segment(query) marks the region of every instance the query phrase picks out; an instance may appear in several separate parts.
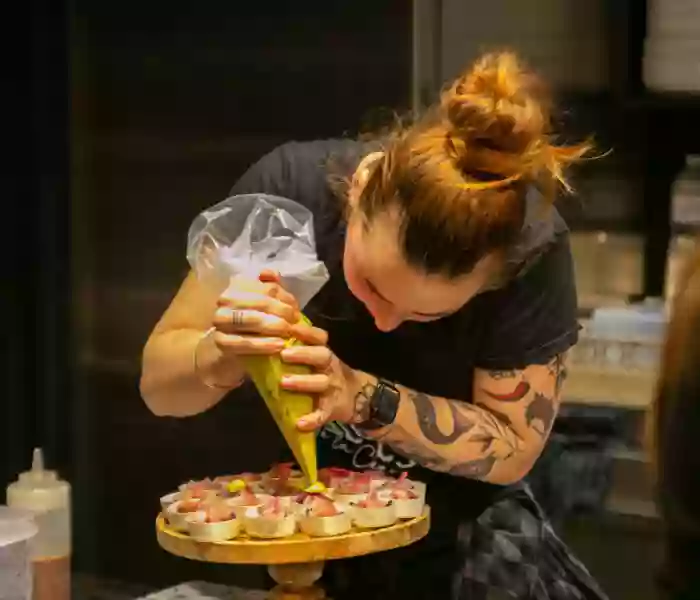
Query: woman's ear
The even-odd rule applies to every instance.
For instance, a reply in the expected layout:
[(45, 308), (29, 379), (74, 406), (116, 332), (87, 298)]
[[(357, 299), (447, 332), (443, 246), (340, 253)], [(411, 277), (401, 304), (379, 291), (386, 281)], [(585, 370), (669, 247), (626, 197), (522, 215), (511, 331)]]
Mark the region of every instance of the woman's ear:
[(354, 173), (352, 179), (351, 187), (349, 193), (349, 202), (352, 208), (355, 208), (362, 192), (369, 178), (373, 165), (384, 156), (383, 152), (377, 151), (367, 155), (362, 159)]

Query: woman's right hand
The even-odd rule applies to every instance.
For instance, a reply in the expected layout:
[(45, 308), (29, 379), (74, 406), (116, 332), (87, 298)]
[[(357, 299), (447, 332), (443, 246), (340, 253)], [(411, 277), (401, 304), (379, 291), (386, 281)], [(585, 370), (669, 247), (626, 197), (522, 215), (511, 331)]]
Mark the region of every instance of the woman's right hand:
[(278, 354), (284, 347), (286, 339), (292, 337), (308, 345), (326, 345), (327, 335), (323, 330), (299, 322), (301, 314), (296, 299), (280, 285), (279, 275), (271, 271), (263, 271), (257, 280), (241, 277), (234, 277), (219, 299), (213, 322), (214, 329), (211, 338), (223, 357), (232, 357), (245, 355), (269, 355)]

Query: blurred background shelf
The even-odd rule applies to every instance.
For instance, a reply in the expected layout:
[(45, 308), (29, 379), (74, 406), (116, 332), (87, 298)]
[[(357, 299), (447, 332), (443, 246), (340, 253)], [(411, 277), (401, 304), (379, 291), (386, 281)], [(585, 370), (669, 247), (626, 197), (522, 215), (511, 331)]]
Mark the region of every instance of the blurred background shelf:
[(656, 371), (634, 371), (616, 370), (576, 365), (572, 365), (569, 369), (568, 376), (564, 388), (565, 402), (569, 403), (599, 406), (607, 406), (646, 411), (652, 405), (656, 382)]

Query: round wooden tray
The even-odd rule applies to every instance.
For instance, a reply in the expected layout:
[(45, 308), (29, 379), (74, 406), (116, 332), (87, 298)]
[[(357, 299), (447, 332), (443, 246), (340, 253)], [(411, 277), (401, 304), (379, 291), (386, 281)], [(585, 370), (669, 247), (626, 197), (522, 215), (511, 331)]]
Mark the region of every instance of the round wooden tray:
[(414, 519), (400, 522), (393, 526), (381, 529), (365, 530), (356, 529), (344, 535), (323, 538), (313, 537), (300, 533), (290, 537), (277, 540), (254, 540), (247, 537), (242, 537), (226, 542), (199, 542), (182, 533), (172, 530), (162, 515), (157, 518), (156, 525), (157, 539), (160, 546), (172, 554), (189, 559), (213, 563), (274, 565), (296, 563), (309, 563), (346, 558), (390, 550), (412, 544), (427, 535), (430, 527), (430, 513), (427, 505), (423, 515)]

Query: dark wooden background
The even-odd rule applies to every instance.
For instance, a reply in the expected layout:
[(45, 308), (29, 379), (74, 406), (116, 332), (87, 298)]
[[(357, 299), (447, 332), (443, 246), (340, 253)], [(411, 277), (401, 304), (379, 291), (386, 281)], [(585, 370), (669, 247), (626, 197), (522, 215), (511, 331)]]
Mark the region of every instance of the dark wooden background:
[(281, 440), (262, 402), (226, 402), (205, 414), (185, 420), (155, 418), (146, 411), (137, 391), (139, 353), (146, 337), (186, 272), (185, 235), (192, 218), (203, 208), (222, 199), (244, 169), (266, 151), (287, 139), (310, 139), (352, 132), (374, 118), (377, 107), (406, 107), (410, 89), (410, 2), (314, 2), (238, 3), (217, 0), (205, 3), (124, 2), (104, 3), (77, 0), (73, 10), (71, 31), (74, 164), (74, 295), (79, 326), (77, 330), (79, 417), (86, 425), (78, 431), (77, 530), (87, 550), (79, 558), (86, 568), (124, 579), (175, 582), (190, 578), (221, 578), (251, 585), (259, 584), (262, 570), (252, 567), (217, 569), (173, 558), (155, 546), (152, 523), (159, 496), (187, 478), (266, 467), (280, 454)]

